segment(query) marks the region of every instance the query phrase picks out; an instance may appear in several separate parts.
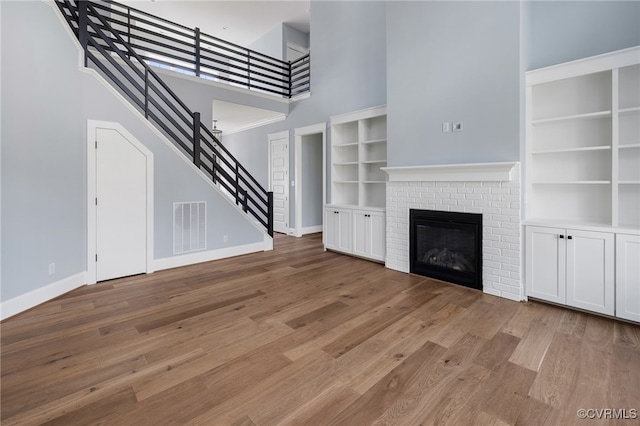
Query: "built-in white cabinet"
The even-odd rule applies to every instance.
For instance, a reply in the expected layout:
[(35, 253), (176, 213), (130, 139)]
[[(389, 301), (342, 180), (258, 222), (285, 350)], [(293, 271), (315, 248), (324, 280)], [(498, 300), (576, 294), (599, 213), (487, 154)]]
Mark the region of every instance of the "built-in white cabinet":
[(579, 225), (634, 229), (640, 228), (640, 64), (640, 48), (636, 47), (528, 72), (526, 76), (527, 106), (526, 180), (527, 186), (526, 215), (528, 221), (572, 222)]
[(387, 165), (387, 142), (386, 138), (387, 130), (386, 106), (380, 106), (337, 116), (331, 117), (331, 204), (367, 207), (386, 207), (386, 173), (380, 169)]
[[(330, 170), (331, 192), (330, 201), (325, 207), (325, 248), (359, 256), (378, 261), (384, 261), (385, 255), (386, 226), (385, 219), (386, 191), (386, 173), (381, 169), (387, 165), (387, 129), (386, 106), (381, 106), (330, 117), (331, 130)], [(338, 218), (345, 211), (351, 212), (349, 228)], [(337, 238), (349, 238), (348, 243)]]
[(614, 235), (610, 233), (585, 231), (581, 230), (545, 227), (526, 226), (526, 279), (528, 296), (608, 315), (614, 315), (615, 309), (614, 280)]
[(385, 235), (386, 229), (385, 214), (381, 212), (361, 210), (354, 210), (353, 215), (354, 242), (353, 247), (353, 254), (375, 260), (384, 261), (385, 251)]
[(622, 234), (616, 235), (616, 316), (633, 321), (640, 322), (640, 236), (636, 235)]
[(384, 261), (386, 249), (385, 241), (386, 223), (384, 209), (378, 208), (362, 209), (358, 208), (354, 209), (345, 207), (326, 206), (324, 212), (325, 216), (324, 237), (325, 248), (377, 261)]
[(351, 253), (353, 240), (352, 233), (352, 212), (350, 209), (338, 208), (330, 208), (325, 208), (324, 233), (324, 240), (325, 248), (341, 251), (347, 253)]
[(639, 255), (637, 240), (640, 236), (640, 46), (592, 57), (527, 72), (526, 77), (526, 101), (525, 222), (525, 287), (527, 296), (640, 322)]

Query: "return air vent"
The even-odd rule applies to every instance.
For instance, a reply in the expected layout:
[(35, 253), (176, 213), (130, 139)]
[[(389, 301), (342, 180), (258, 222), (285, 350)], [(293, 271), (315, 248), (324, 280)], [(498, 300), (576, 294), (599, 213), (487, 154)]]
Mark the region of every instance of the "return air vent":
[(174, 220), (174, 254), (181, 254), (206, 249), (206, 202), (176, 202), (173, 204)]

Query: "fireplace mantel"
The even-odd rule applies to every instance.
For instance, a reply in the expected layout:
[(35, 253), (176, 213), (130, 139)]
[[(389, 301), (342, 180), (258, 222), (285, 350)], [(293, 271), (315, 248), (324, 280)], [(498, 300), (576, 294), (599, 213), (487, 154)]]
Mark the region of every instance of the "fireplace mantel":
[(478, 181), (496, 181), (509, 182), (513, 180), (515, 167), (519, 162), (498, 162), (496, 163), (480, 163), (418, 166), (388, 167), (382, 168), (389, 176), (389, 181), (404, 182), (414, 182), (418, 181), (422, 182), (437, 181), (454, 181), (458, 182), (463, 181), (469, 182)]

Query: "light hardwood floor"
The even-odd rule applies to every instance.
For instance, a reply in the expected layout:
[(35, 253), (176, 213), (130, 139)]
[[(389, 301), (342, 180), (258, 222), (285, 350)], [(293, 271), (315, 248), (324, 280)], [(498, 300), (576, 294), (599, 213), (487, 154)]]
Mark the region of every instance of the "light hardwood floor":
[[(76, 290), (1, 323), (1, 425), (19, 424), (100, 425), (417, 425), (440, 424), (463, 425), (569, 425), (579, 423), (577, 409), (625, 409), (629, 418), (640, 408), (640, 327), (540, 303), (517, 303), (461, 287), (385, 269), (382, 265), (322, 250), (319, 234), (300, 238), (277, 236), (273, 251), (105, 282)], [(582, 424), (639, 424), (639, 420), (586, 420)]]

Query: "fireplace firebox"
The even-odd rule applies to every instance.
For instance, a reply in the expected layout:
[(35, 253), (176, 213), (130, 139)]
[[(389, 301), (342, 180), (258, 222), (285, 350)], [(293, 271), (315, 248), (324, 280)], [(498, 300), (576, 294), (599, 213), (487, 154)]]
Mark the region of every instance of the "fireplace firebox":
[(476, 289), (482, 290), (482, 214), (410, 209), (410, 230), (409, 234), (410, 250), (410, 272)]

